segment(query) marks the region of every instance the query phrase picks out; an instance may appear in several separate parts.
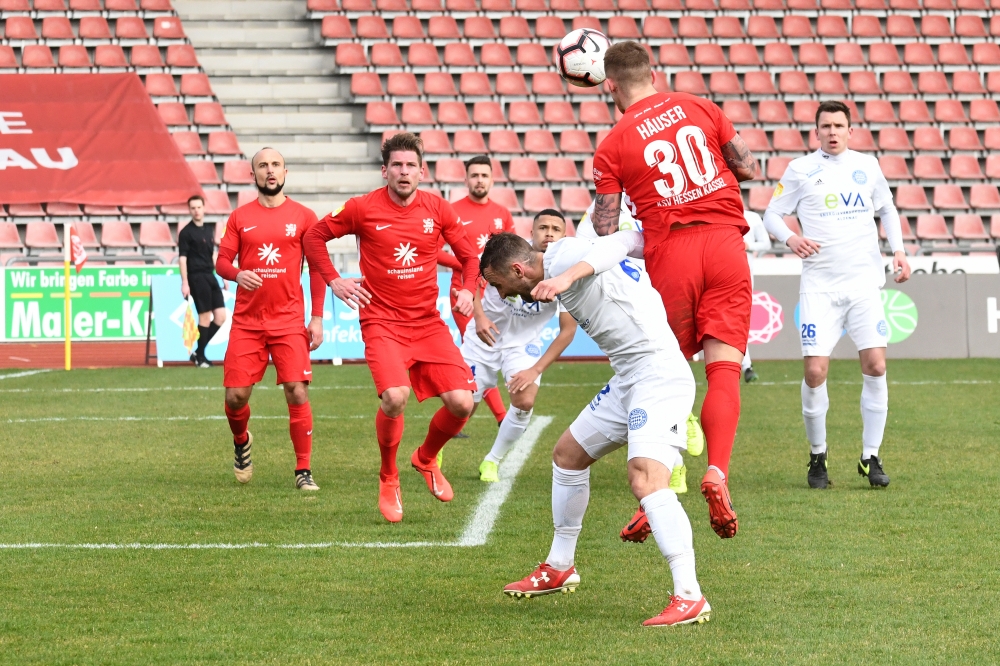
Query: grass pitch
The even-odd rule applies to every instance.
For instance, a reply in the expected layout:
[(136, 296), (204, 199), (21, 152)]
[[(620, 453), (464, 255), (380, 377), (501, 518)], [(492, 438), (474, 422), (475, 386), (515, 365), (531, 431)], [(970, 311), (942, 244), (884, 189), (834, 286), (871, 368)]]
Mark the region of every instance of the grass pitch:
[[(690, 492), (681, 499), (693, 523), (700, 581), (714, 609), (709, 625), (647, 630), (639, 624), (665, 606), (672, 586), (669, 571), (654, 543), (622, 544), (616, 534), (637, 506), (626, 485), (623, 450), (594, 465), (590, 506), (577, 552), (582, 582), (576, 593), (515, 602), (501, 594), (502, 585), (526, 575), (547, 553), (551, 537), (549, 453), (558, 436), (612, 374), (607, 364), (559, 364), (546, 374), (535, 413), (554, 417), (521, 471), (485, 547), (168, 549), (0, 548), (0, 664), (641, 663), (771, 664), (782, 663), (999, 663), (997, 520), (996, 405), (1000, 399), (1000, 362), (950, 361), (890, 361), (890, 411), (883, 456), (892, 484), (875, 491), (854, 471), (860, 447), (858, 362), (832, 363), (828, 433), (832, 490), (810, 492), (805, 482), (808, 449), (799, 412), (800, 363), (756, 363), (764, 383), (743, 388), (743, 413), (732, 465), (731, 488), (741, 524), (737, 538), (722, 542), (711, 530), (698, 486), (705, 458), (688, 460)], [(475, 472), (497, 429), (485, 409), (466, 427), (471, 439), (451, 442), (443, 466), (457, 493), (448, 506), (435, 501), (407, 463), (438, 403), (410, 404), (400, 457), (405, 518), (401, 525), (386, 524), (376, 507), (378, 456), (372, 420), (378, 403), (366, 367), (314, 366), (314, 470), (320, 493), (297, 493), (283, 397), (271, 369), (252, 397), (255, 476), (244, 488), (232, 478), (230, 435), (222, 414), (221, 369), (137, 369), (54, 372), (0, 380), (0, 544), (288, 544), (456, 541), (484, 491)]]

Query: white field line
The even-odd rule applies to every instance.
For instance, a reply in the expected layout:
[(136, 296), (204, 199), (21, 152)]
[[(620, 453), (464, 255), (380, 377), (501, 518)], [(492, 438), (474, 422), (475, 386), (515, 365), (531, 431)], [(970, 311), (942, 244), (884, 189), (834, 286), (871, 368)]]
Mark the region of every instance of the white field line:
[(49, 372), (49, 369), (39, 369), (37, 370), (31, 370), (18, 372), (7, 374), (0, 375), (0, 380), (6, 379), (10, 379), (29, 376)]
[[(13, 424), (46, 423), (77, 422), (156, 422), (189, 421), (193, 422), (204, 421), (224, 421), (227, 417), (223, 415), (208, 415), (206, 416), (85, 416), (61, 417), (45, 417), (13, 419), (0, 419), (0, 423)], [(354, 415), (321, 415), (313, 414), (313, 420), (328, 420), (373, 419), (372, 414)], [(286, 420), (290, 417), (286, 415), (251, 415), (251, 422), (258, 420)], [(406, 416), (411, 420), (429, 420), (431, 415), (416, 414)], [(493, 415), (473, 415), (474, 419), (493, 419)]]
[(463, 532), (455, 542), (330, 542), (287, 544), (272, 544), (256, 542), (246, 543), (173, 544), (163, 543), (96, 543), (86, 544), (34, 543), (0, 544), (0, 550), (30, 550), (53, 549), (88, 550), (204, 550), (299, 549), (360, 548), (373, 549), (441, 547), (472, 547), (485, 545), (499, 515), (500, 510), (512, 487), (517, 476), (544, 430), (554, 419), (550, 416), (535, 416), (523, 435), (519, 439), (499, 468), (501, 480), (497, 483), (491, 484), (481, 497)]
[[(0, 393), (112, 393), (212, 391), (224, 392), (224, 386), (163, 386), (161, 387), (106, 387), (84, 388), (30, 388), (0, 389)], [(310, 385), (309, 390), (313, 391), (322, 390), (375, 390), (374, 385), (343, 385), (321, 386)], [(607, 382), (590, 382), (586, 383), (544, 383), (545, 387), (591, 387), (602, 386)], [(283, 390), (276, 386), (256, 385), (253, 391)], [(40, 370), (31, 372), (0, 376), (0, 378), (24, 376), (38, 372), (47, 372), (47, 370)]]

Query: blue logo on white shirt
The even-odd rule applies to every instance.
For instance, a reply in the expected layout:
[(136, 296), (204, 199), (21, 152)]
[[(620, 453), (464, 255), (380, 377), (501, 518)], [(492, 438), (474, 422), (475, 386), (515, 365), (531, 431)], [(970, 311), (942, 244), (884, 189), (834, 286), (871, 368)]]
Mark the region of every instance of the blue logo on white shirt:
[(885, 320), (880, 320), (876, 326), (876, 330), (879, 335), (885, 337), (888, 335), (888, 329), (887, 324)]
[(539, 346), (534, 344), (529, 344), (525, 346), (525, 353), (530, 356), (536, 358), (541, 355), (541, 350)]
[(623, 271), (632, 279), (637, 282), (639, 282), (641, 277), (641, 270), (626, 259), (619, 264)]
[(867, 180), (867, 176), (864, 171), (860, 170), (855, 170), (852, 174), (852, 179), (857, 183), (862, 185), (866, 184)]
[(628, 422), (628, 430), (638, 430), (646, 424), (647, 420), (647, 413), (642, 408), (636, 408), (629, 413)]

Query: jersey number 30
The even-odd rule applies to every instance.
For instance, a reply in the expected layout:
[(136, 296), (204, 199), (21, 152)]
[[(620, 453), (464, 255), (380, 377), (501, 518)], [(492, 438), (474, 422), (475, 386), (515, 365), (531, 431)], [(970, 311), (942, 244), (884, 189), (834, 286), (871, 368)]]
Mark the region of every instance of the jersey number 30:
[[(718, 174), (714, 158), (707, 144), (706, 135), (699, 126), (687, 125), (678, 130), (675, 136), (676, 144), (663, 139), (651, 141), (644, 149), (644, 158), (649, 167), (656, 166), (665, 178), (654, 180), (654, 185), (659, 195), (665, 198), (679, 195), (687, 189), (689, 181), (700, 188), (716, 178)], [(683, 167), (677, 161), (678, 153), (683, 163)]]

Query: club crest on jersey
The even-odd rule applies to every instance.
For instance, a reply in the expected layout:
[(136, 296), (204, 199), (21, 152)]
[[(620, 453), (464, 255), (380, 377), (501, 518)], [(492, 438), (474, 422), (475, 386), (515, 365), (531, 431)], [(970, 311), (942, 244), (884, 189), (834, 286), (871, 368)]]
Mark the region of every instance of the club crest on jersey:
[(494, 218), (494, 225), (496, 230), (501, 230), (503, 226), (503, 222), (501, 218)]
[(600, 182), (603, 176), (603, 172), (598, 169), (596, 168), (597, 167), (593, 168), (593, 180), (596, 182)]
[(281, 257), (279, 253), (280, 248), (276, 247), (272, 244), (263, 244), (258, 250), (259, 260), (263, 261), (265, 265), (269, 265), (277, 263)]
[(636, 408), (629, 413), (628, 420), (628, 430), (638, 430), (646, 424), (647, 420), (647, 415), (646, 411), (640, 408)]
[(432, 233), (434, 228), (434, 218), (426, 218), (422, 220), (423, 228), (423, 233)]
[(860, 170), (855, 170), (852, 174), (852, 179), (858, 184), (862, 185), (866, 184), (867, 180), (867, 176), (864, 171)]
[(539, 346), (534, 344), (527, 344), (524, 349), (526, 354), (532, 357), (537, 358), (541, 355), (541, 350)]
[(401, 262), (401, 266), (406, 266), (414, 263), (418, 255), (415, 247), (411, 247), (411, 243), (400, 243), (399, 247), (395, 250), (394, 257), (395, 261)]
[(285, 233), (286, 237), (294, 237), (296, 234), (297, 224), (285, 224)]
[(888, 329), (887, 324), (885, 320), (880, 320), (876, 326), (876, 330), (879, 335), (883, 337), (888, 337)]

